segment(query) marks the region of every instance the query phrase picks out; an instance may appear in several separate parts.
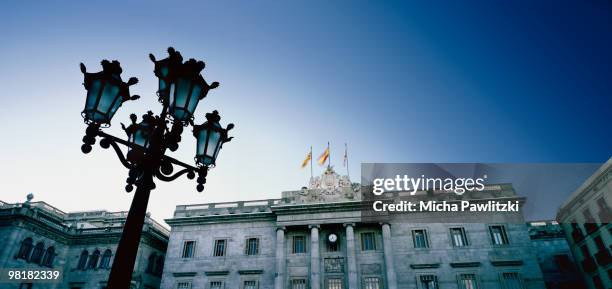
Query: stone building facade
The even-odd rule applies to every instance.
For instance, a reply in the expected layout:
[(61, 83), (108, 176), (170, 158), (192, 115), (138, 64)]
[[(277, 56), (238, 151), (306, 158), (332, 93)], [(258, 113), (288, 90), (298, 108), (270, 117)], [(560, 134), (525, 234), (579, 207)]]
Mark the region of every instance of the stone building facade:
[(570, 289), (585, 288), (578, 266), (571, 252), (563, 230), (559, 224), (555, 221), (535, 221), (527, 223), (529, 233), (543, 276), (547, 289)]
[[(27, 202), (11, 204), (0, 201), (0, 269), (62, 270), (63, 274), (62, 282), (44, 283), (0, 283), (1, 289), (104, 289), (107, 282), (114, 255), (123, 227), (127, 212), (90, 211), (66, 213), (44, 202), (32, 202), (29, 194)], [(169, 233), (168, 230), (147, 216), (142, 236), (133, 276), (132, 288), (145, 289), (159, 288)]]
[[(410, 213), (410, 220), (392, 214), (374, 219), (364, 217), (364, 203), (358, 190), (346, 176), (340, 176), (329, 168), (323, 175), (312, 180), (310, 186), (301, 190), (283, 192), (281, 199), (176, 206), (174, 217), (166, 220), (171, 229), (161, 287), (165, 289), (377, 289), (435, 289), (440, 288), (493, 289), (545, 288), (544, 281), (531, 241), (528, 229), (520, 212), (504, 214), (480, 212), (459, 217), (455, 214), (439, 213)], [(526, 201), (517, 196), (509, 184), (488, 186), (483, 192), (466, 192), (461, 198), (482, 201), (495, 200)], [(456, 200), (458, 196), (444, 192), (418, 192), (414, 199)], [(388, 199), (406, 197), (406, 192), (393, 192), (382, 195)]]
[(580, 269), (588, 288), (595, 289), (612, 289), (612, 226), (610, 222), (612, 218), (612, 157), (580, 186), (561, 207), (556, 218), (563, 228), (575, 259), (580, 263)]

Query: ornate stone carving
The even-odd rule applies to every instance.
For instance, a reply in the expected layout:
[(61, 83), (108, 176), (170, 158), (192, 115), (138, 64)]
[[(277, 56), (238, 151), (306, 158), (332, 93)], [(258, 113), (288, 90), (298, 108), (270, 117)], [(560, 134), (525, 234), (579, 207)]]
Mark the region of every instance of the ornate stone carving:
[(324, 261), (324, 268), (326, 273), (340, 273), (344, 272), (344, 258), (340, 257), (336, 257), (338, 258), (325, 258)]
[(321, 176), (311, 178), (308, 187), (305, 187), (298, 191), (283, 192), (283, 198), (288, 199), (290, 203), (312, 203), (335, 202), (358, 200), (360, 196), (358, 193), (360, 188), (358, 184), (352, 184), (348, 176), (342, 176), (335, 172), (332, 167), (328, 167)]

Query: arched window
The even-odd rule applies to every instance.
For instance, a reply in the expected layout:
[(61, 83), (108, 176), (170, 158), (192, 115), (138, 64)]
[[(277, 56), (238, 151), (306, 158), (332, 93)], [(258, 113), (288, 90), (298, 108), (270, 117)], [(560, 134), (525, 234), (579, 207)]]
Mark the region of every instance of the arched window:
[(161, 276), (162, 274), (164, 263), (164, 257), (163, 255), (159, 255), (157, 258), (157, 259), (154, 271), (156, 273), (153, 275)]
[(100, 255), (100, 254), (99, 250), (96, 249), (92, 254), (88, 262), (87, 269), (95, 269), (97, 266)]
[(55, 250), (53, 246), (49, 246), (46, 251), (43, 259), (41, 265), (48, 267), (52, 267), (55, 255)]
[(148, 261), (145, 273), (153, 273), (155, 268), (156, 254), (154, 251), (153, 253), (151, 253), (148, 259)]
[(34, 248), (31, 255), (29, 260), (33, 263), (40, 264), (41, 261), (44, 253), (44, 244), (43, 242), (39, 242)]
[(110, 264), (110, 258), (111, 260), (112, 253), (110, 249), (106, 249), (102, 256), (102, 258), (99, 267), (101, 268), (108, 269)]
[(21, 242), (21, 246), (18, 253), (16, 258), (25, 259), (23, 260), (28, 260), (33, 247), (32, 244), (33, 242), (31, 238), (26, 238)]
[(85, 250), (81, 253), (77, 267), (77, 269), (85, 270), (87, 262), (89, 255), (87, 250)]

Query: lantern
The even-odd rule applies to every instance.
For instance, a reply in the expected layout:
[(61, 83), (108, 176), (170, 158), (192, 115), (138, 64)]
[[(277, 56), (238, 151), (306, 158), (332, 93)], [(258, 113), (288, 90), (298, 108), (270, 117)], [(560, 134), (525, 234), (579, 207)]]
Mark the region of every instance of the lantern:
[(154, 56), (150, 53), (150, 58), (155, 64), (155, 74), (159, 79), (158, 94), (159, 100), (175, 121), (180, 122), (186, 122), (191, 119), (200, 100), (206, 97), (209, 90), (218, 87), (219, 83), (215, 82), (209, 85), (199, 73), (205, 68), (204, 62), (191, 59), (183, 63), (181, 54), (171, 47), (168, 49), (169, 57), (162, 60), (156, 61)]
[(234, 128), (234, 124), (229, 124), (225, 129), (221, 127), (219, 122), (221, 118), (216, 110), (211, 113), (207, 113), (206, 116), (207, 121), (203, 124), (194, 126), (193, 133), (197, 140), (196, 156), (195, 159), (197, 164), (203, 166), (214, 166), (218, 154), (222, 147), (223, 143), (231, 141), (232, 137), (228, 137), (228, 131)]
[(149, 111), (147, 114), (143, 115), (143, 119), (140, 123), (136, 123), (137, 118), (135, 114), (130, 115), (131, 120), (132, 124), (126, 128), (124, 127), (125, 132), (128, 136), (128, 141), (133, 144), (146, 149), (150, 148), (151, 137), (155, 129), (156, 119), (152, 112)]
[(103, 70), (96, 73), (87, 73), (85, 65), (82, 62), (80, 66), (84, 76), (84, 85), (87, 92), (85, 107), (82, 113), (86, 123), (110, 126), (110, 121), (122, 103), (128, 100), (134, 100), (140, 97), (136, 95), (130, 97), (129, 86), (136, 84), (138, 82), (137, 78), (131, 77), (127, 83), (123, 82), (120, 76), (122, 70), (118, 61), (109, 62), (107, 59), (101, 62)]

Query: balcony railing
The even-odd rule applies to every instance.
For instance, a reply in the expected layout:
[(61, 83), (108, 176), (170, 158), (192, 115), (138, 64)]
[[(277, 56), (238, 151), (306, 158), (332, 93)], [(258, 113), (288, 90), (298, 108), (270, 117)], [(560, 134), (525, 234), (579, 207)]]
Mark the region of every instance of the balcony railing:
[(604, 247), (604, 250), (601, 250), (595, 254), (595, 259), (596, 259), (598, 264), (603, 267), (607, 266), (612, 260), (612, 258), (610, 252), (606, 249)]
[(572, 234), (572, 238), (574, 241), (574, 243), (578, 243), (584, 240), (584, 235), (581, 229), (576, 227), (572, 230), (571, 236)]
[(590, 273), (594, 272), (597, 268), (597, 264), (596, 264), (594, 259), (590, 256), (587, 256), (581, 263), (582, 267), (585, 272)]

